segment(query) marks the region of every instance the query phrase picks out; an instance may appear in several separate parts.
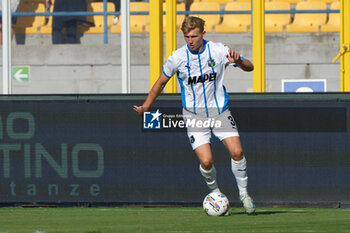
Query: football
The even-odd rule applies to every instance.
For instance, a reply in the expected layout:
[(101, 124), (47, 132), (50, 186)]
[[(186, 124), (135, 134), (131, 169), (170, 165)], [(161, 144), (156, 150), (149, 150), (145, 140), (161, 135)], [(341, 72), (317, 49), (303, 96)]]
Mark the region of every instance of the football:
[(229, 202), (227, 197), (222, 193), (216, 192), (212, 192), (205, 197), (203, 203), (203, 208), (205, 213), (210, 216), (223, 216), (228, 214), (229, 212)]

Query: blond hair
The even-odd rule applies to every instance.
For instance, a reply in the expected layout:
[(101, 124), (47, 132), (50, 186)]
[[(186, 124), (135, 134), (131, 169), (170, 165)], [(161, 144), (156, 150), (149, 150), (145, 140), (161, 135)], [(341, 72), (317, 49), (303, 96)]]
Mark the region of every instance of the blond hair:
[(187, 16), (184, 20), (181, 27), (182, 32), (185, 34), (189, 33), (190, 31), (196, 29), (194, 28), (199, 28), (201, 33), (205, 31), (204, 30), (205, 21), (201, 18), (193, 16)]

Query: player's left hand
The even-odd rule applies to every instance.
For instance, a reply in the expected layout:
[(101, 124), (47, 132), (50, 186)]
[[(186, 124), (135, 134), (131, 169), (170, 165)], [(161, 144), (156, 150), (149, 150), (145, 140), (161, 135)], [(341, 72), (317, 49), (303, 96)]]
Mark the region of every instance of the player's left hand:
[(234, 51), (230, 49), (228, 51), (228, 55), (227, 53), (226, 58), (232, 63), (234, 63), (240, 65), (242, 63), (242, 59), (241, 58), (240, 53)]

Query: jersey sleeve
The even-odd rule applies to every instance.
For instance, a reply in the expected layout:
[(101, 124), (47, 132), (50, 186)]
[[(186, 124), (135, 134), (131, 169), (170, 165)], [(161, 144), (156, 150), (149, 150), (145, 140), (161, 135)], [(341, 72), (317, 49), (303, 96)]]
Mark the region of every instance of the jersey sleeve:
[(177, 72), (178, 68), (178, 62), (176, 58), (176, 54), (174, 52), (167, 60), (163, 66), (162, 69), (162, 73), (168, 78), (170, 78)]

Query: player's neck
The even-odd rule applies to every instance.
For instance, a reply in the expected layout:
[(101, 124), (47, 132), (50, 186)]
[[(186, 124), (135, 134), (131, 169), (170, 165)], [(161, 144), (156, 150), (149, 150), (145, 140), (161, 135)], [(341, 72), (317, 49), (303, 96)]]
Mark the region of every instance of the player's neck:
[(192, 50), (190, 49), (193, 54), (198, 54), (202, 52), (206, 43), (206, 42), (207, 41), (203, 40), (201, 45), (198, 49)]
[(201, 53), (203, 51), (204, 47), (204, 42), (201, 46), (201, 47), (198, 48), (198, 51), (195, 51), (195, 53)]

